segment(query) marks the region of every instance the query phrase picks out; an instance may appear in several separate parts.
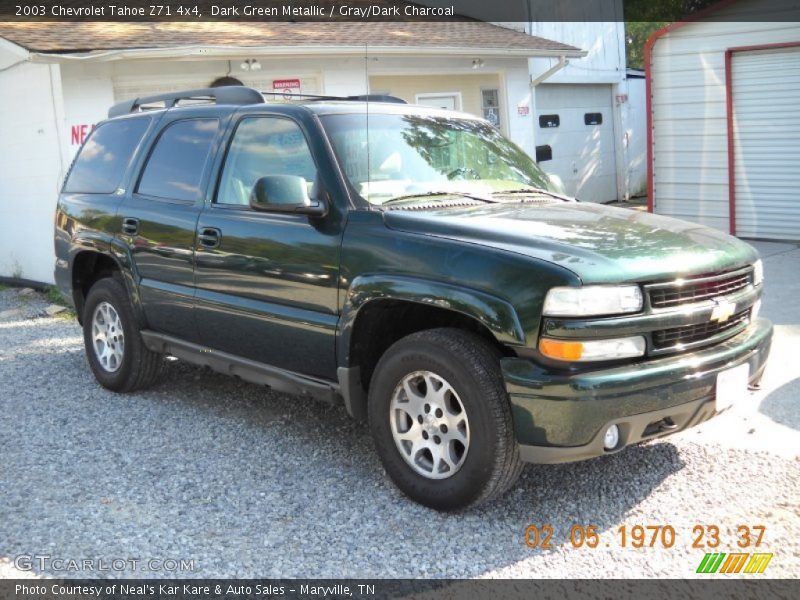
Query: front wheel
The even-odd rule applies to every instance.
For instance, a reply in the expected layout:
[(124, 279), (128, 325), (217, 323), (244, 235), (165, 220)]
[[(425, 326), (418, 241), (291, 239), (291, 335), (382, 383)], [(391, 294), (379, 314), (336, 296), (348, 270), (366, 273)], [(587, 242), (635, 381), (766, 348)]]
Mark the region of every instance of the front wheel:
[(84, 306), (83, 319), (84, 341), (87, 358), (94, 376), (101, 385), (113, 391), (128, 392), (148, 387), (156, 381), (162, 370), (164, 357), (147, 349), (136, 326), (133, 309), (123, 284), (116, 278), (111, 277), (100, 280), (91, 287)]
[(372, 378), (369, 397), (369, 423), (376, 447), (387, 473), (401, 490), (416, 501), (439, 510), (457, 510), (491, 500), (503, 494), (516, 482), (522, 467), (515, 439), (510, 408), (499, 367), (497, 353), (483, 338), (471, 333), (454, 329), (435, 329), (409, 335), (392, 345), (379, 361)]

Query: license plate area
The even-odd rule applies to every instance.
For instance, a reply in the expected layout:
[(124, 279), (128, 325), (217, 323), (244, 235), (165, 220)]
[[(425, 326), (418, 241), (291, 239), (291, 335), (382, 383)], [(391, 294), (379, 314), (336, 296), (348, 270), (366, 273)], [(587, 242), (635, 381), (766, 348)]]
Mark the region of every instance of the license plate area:
[(740, 365), (717, 373), (715, 402), (717, 413), (731, 407), (736, 401), (744, 398), (748, 387), (749, 375), (749, 363)]

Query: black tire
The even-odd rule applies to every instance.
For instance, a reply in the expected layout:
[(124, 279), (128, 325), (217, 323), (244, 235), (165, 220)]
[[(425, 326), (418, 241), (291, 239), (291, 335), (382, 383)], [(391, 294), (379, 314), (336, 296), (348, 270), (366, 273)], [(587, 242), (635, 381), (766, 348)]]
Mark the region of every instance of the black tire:
[[(462, 509), (490, 501), (502, 495), (516, 483), (523, 466), (516, 443), (510, 406), (500, 371), (497, 351), (480, 336), (458, 329), (434, 329), (411, 334), (392, 345), (381, 358), (371, 379), (368, 410), (369, 424), (377, 451), (389, 476), (406, 495), (420, 503), (435, 509), (449, 511)], [(418, 371), (429, 371), (447, 381), (457, 396), (468, 418), (470, 439), (460, 467), (446, 478), (432, 479), (416, 471), (402, 454), (392, 434), (391, 401), (394, 393), (405, 377)]]
[[(146, 388), (154, 384), (162, 372), (164, 360), (162, 355), (148, 350), (143, 343), (131, 303), (123, 283), (115, 277), (102, 278), (91, 287), (85, 303), (83, 315), (83, 326), (85, 350), (90, 367), (96, 379), (103, 387), (118, 392), (130, 392)], [(124, 336), (124, 348), (119, 366), (113, 372), (103, 367), (93, 345), (93, 319), (96, 308), (104, 302), (111, 305), (119, 318)]]

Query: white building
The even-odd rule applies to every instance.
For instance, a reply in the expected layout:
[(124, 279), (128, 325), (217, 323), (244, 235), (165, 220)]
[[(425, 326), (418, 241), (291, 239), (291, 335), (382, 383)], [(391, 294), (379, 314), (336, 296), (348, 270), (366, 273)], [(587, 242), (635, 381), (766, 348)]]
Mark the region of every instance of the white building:
[(651, 135), (648, 180), (650, 207), (655, 212), (702, 223), (748, 238), (800, 240), (800, 121), (796, 118), (800, 103), (800, 23), (785, 20), (787, 0), (743, 0), (719, 4), (722, 8), (706, 13), (695, 21), (676, 23), (658, 32), (648, 41), (648, 131)]
[[(537, 159), (546, 171), (559, 176), (569, 194), (586, 201), (605, 202), (641, 195), (645, 193), (645, 123), (643, 82), (627, 77), (624, 21), (622, 23), (622, 3), (618, 0), (614, 4), (620, 20), (609, 22), (559, 22), (505, 23), (506, 27), (525, 31), (532, 35), (553, 39), (584, 49), (587, 53), (584, 58), (532, 57), (529, 62), (532, 83), (535, 89), (535, 135), (537, 147)], [(538, 7), (531, 5), (534, 16)], [(607, 8), (610, 16), (614, 11)]]
[[(629, 106), (626, 73), (624, 22), (587, 22), (578, 27), (570, 22), (531, 23), (530, 34), (562, 40), (587, 50), (587, 56), (581, 59), (570, 59), (563, 64), (551, 58), (539, 57), (530, 59), (530, 70), (536, 84), (535, 92), (537, 141), (542, 166), (562, 179), (568, 193), (582, 200), (605, 202), (628, 196), (626, 145), (627, 110)], [(549, 73), (548, 78), (538, 83), (537, 73)]]
[(81, 23), (60, 24), (0, 23), (0, 114), (5, 128), (0, 140), (0, 228), (0, 275), (51, 283), (54, 260), (52, 234), (54, 208), (60, 185), (76, 151), (95, 123), (105, 118), (109, 107), (117, 101), (158, 92), (207, 87), (219, 77), (231, 76), (262, 91), (294, 91), (308, 94), (349, 95), (367, 93), (391, 93), (412, 102), (438, 105), (486, 116), (531, 155), (535, 155), (534, 107), (527, 61), (530, 57), (579, 58), (586, 54), (577, 47), (479, 22), (437, 23), (118, 23)]

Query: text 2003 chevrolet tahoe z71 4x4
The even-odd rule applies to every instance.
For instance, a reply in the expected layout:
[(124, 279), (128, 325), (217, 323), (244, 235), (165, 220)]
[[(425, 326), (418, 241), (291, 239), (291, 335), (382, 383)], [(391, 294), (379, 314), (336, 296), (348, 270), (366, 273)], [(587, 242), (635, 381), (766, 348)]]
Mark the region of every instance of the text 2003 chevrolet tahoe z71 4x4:
[[(377, 450), (390, 477), (410, 498), (439, 509), (457, 509), (496, 497), (514, 484), (523, 463), (573, 461), (616, 452), (631, 444), (678, 431), (714, 416), (739, 392), (761, 377), (771, 342), (772, 324), (757, 317), (762, 289), (762, 266), (753, 248), (729, 235), (693, 224), (648, 214), (577, 202), (553, 192), (536, 163), (484, 121), (464, 115), (368, 98), (269, 104), (254, 90), (237, 86), (147, 98), (114, 107), (81, 149), (59, 197), (55, 237), (57, 283), (73, 299), (83, 326), (89, 365), (102, 386), (125, 393), (153, 383), (167, 354), (289, 392), (343, 403), (351, 416), (368, 419)], [(216, 102), (178, 106), (187, 97), (203, 96)], [(165, 108), (143, 112), (140, 105), (158, 102)]]

